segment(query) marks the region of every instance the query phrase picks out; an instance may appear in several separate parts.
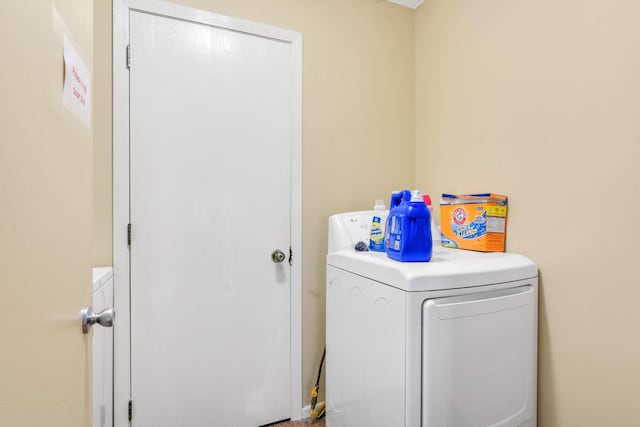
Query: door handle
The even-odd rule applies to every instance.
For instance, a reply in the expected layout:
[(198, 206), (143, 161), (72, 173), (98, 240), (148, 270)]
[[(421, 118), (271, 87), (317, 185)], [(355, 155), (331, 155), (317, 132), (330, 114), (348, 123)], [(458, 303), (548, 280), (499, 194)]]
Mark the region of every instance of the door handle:
[(271, 255), (271, 258), (274, 263), (280, 263), (284, 261), (286, 257), (286, 256), (283, 251), (277, 249), (273, 251)]
[(103, 310), (98, 313), (94, 313), (91, 304), (82, 309), (81, 313), (82, 327), (83, 334), (88, 334), (92, 325), (96, 324), (96, 323), (104, 327), (112, 327), (115, 314), (113, 308)]

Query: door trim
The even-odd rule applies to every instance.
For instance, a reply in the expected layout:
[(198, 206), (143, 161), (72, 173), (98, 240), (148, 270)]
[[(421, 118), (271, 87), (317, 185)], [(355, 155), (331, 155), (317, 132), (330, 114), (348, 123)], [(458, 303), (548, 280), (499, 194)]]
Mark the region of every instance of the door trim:
[[(113, 229), (114, 305), (117, 316), (114, 327), (114, 427), (128, 427), (128, 402), (131, 397), (130, 366), (130, 260), (127, 242), (127, 226), (130, 216), (129, 181), (129, 75), (127, 67), (126, 49), (129, 42), (129, 13), (133, 10), (195, 22), (283, 41), (292, 44), (292, 86), (291, 207), (291, 244), (294, 255), (294, 263), (291, 270), (291, 420), (301, 419), (302, 413), (302, 164), (302, 34), (292, 31), (155, 0), (114, 0), (113, 5)], [(132, 65), (135, 63), (135, 49), (133, 49)]]

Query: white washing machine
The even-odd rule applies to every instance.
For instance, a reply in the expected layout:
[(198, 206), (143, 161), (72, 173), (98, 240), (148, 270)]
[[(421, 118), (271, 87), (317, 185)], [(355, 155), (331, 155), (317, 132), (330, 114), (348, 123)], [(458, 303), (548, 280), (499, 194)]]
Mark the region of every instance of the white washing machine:
[[(92, 328), (92, 355), (93, 363), (92, 367), (93, 397), (93, 420), (92, 427), (113, 427), (113, 328), (107, 328), (98, 326)], [(93, 269), (92, 308), (95, 313), (113, 307), (113, 267), (98, 267)]]
[(335, 215), (329, 219), (329, 252), (327, 258), (326, 391), (328, 427), (401, 427), (536, 426), (537, 354), (537, 305), (538, 275), (537, 266), (525, 256), (506, 253), (484, 253), (436, 247), (430, 263), (403, 263), (388, 259), (384, 253), (354, 251), (354, 244), (361, 240), (367, 242), (373, 210)]

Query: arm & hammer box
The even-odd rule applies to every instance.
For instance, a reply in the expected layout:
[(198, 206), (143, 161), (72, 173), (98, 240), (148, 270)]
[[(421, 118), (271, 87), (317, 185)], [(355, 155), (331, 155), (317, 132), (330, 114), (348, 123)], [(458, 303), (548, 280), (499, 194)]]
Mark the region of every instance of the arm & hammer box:
[(505, 252), (506, 228), (508, 198), (502, 195), (490, 193), (479, 194), (461, 195), (443, 194), (440, 205), (442, 242), (442, 246), (447, 247), (487, 252)]

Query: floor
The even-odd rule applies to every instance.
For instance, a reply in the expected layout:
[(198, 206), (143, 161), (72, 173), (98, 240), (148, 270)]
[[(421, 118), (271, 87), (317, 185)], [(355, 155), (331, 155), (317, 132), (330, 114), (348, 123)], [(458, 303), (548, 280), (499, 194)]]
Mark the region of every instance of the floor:
[(277, 424), (269, 427), (301, 427), (311, 425), (319, 427), (325, 427), (325, 422), (324, 418), (322, 419), (313, 421), (310, 419), (301, 420), (297, 421), (289, 421)]

